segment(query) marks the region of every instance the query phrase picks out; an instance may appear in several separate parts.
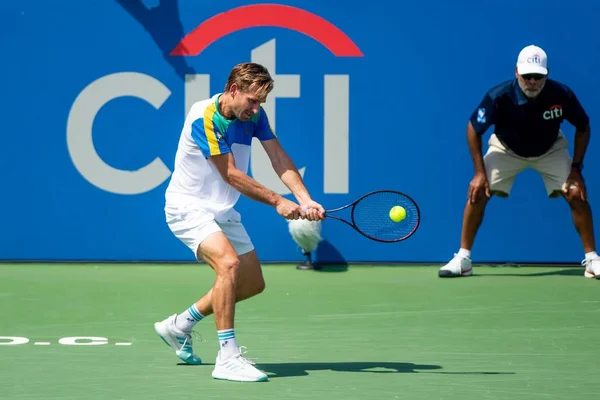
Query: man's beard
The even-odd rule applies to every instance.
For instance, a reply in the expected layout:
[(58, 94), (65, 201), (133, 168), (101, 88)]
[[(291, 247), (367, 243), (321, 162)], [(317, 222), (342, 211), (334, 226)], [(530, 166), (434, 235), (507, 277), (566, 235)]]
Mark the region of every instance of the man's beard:
[(527, 89), (527, 87), (525, 83), (520, 80), (518, 80), (519, 85), (525, 96), (532, 99), (538, 96), (544, 87), (545, 86), (545, 82), (543, 83), (539, 89), (533, 90)]

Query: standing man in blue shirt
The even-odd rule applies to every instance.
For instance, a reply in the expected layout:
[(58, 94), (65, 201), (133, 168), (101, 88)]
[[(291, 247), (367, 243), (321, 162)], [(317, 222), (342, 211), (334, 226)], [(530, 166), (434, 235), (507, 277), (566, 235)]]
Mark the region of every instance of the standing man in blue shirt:
[[(439, 277), (468, 276), (472, 274), (471, 251), (477, 231), (483, 219), (485, 207), (492, 195), (508, 197), (516, 176), (528, 167), (540, 172), (549, 197), (563, 196), (570, 205), (573, 221), (582, 241), (584, 252), (585, 277), (600, 279), (600, 258), (596, 252), (591, 209), (587, 200), (586, 189), (582, 174), (584, 157), (590, 137), (589, 118), (573, 91), (564, 84), (548, 79), (547, 56), (543, 49), (532, 45), (523, 48), (518, 57), (515, 74), (517, 78), (498, 85), (487, 92), (480, 104), (470, 117), (467, 130), (468, 144), (474, 164), (475, 174), (470, 183), (467, 203), (464, 211), (460, 250), (451, 261), (439, 270)], [(569, 154), (567, 141), (559, 128), (564, 118), (576, 128), (573, 158)], [(488, 142), (489, 148), (486, 154), (482, 157), (482, 136), (492, 124), (496, 127)]]

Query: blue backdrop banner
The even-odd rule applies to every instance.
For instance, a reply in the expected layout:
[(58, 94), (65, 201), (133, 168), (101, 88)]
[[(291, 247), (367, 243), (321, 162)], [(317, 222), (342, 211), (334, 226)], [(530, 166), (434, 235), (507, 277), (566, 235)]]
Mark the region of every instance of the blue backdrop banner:
[[(327, 208), (339, 207), (368, 191), (393, 188), (410, 194), (421, 207), (422, 223), (416, 234), (403, 243), (383, 244), (370, 241), (336, 220), (323, 223), (326, 250), (320, 256), (324, 261), (338, 253), (348, 261), (385, 262), (440, 262), (448, 260), (459, 247), (462, 213), (473, 169), (465, 138), (467, 119), (490, 87), (513, 77), (517, 54), (524, 45), (537, 44), (548, 52), (551, 76), (572, 88), (591, 117), (592, 135), (584, 172), (593, 209), (600, 210), (600, 167), (594, 129), (600, 107), (599, 56), (594, 53), (600, 46), (596, 1), (448, 1), (408, 2), (374, 0), (367, 5), (358, 1), (282, 1), (277, 4), (227, 0), (212, 2), (193, 0), (95, 0), (79, 1), (5, 0), (0, 3), (0, 35), (2, 94), (2, 126), (0, 142), (2, 228), (0, 232), (0, 260), (194, 260), (193, 254), (169, 232), (163, 212), (165, 188), (170, 177), (184, 116), (192, 103), (222, 90), (232, 65), (250, 60), (268, 66), (277, 84), (265, 107), (282, 143), (301, 170), (313, 197)], [(510, 198), (492, 200), (473, 252), (474, 261), (571, 262), (581, 260), (584, 253), (565, 200), (548, 200), (540, 176), (528, 170), (518, 177)], [(297, 261), (303, 256), (289, 234), (286, 222), (270, 207), (243, 198), (237, 207), (263, 261)], [(276, 177), (260, 145), (254, 145), (250, 175), (272, 189), (290, 196)], [(572, 149), (574, 129), (566, 123), (562, 126)]]

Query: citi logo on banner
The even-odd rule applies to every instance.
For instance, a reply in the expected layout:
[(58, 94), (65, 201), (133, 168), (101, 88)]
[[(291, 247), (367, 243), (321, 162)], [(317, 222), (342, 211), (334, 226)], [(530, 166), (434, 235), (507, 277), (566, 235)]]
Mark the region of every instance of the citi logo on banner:
[[(67, 124), (67, 139), (68, 149), (73, 163), (81, 175), (92, 184), (105, 191), (126, 195), (140, 194), (155, 189), (171, 176), (171, 170), (158, 158), (136, 171), (122, 170), (108, 165), (94, 149), (92, 129), (96, 117), (101, 108), (112, 100), (126, 96), (140, 98), (158, 110), (171, 94), (170, 90), (160, 81), (151, 76), (136, 72), (120, 72), (101, 77), (89, 84), (76, 98), (69, 113)], [(330, 22), (312, 13), (295, 7), (272, 4), (259, 4), (239, 7), (217, 15), (203, 22), (190, 33), (182, 39), (172, 52), (171, 56), (197, 56), (209, 46), (230, 33), (255, 27), (276, 27), (290, 29), (310, 37), (326, 48), (336, 57), (363, 57), (362, 51), (346, 34)], [(324, 74), (323, 79), (323, 108), (324, 162), (323, 179), (325, 193), (349, 193), (349, 123), (350, 75)], [(272, 127), (276, 131), (276, 98), (300, 98), (301, 74), (278, 75), (276, 69), (276, 38), (250, 50), (250, 60), (266, 66), (277, 83), (263, 107), (269, 116)], [(252, 149), (251, 166), (253, 177), (270, 189), (282, 194), (288, 194), (289, 190), (281, 182), (273, 170), (263, 147), (254, 145)], [(194, 102), (210, 97), (210, 75), (206, 74), (186, 75), (184, 115)], [(303, 175), (306, 167), (301, 167), (300, 171)]]

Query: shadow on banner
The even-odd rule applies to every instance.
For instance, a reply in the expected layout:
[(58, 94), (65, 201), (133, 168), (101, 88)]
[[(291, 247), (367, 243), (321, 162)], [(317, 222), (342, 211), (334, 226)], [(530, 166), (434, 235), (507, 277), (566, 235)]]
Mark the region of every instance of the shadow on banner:
[(181, 79), (184, 80), (186, 74), (195, 74), (194, 69), (187, 64), (185, 57), (175, 56), (169, 56), (170, 52), (178, 45), (185, 35), (180, 17), (178, 0), (159, 0), (157, 6), (153, 7), (146, 7), (141, 0), (116, 0), (116, 2), (141, 24), (144, 29), (148, 32), (162, 53), (163, 57)]

